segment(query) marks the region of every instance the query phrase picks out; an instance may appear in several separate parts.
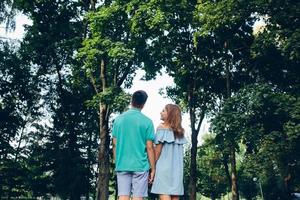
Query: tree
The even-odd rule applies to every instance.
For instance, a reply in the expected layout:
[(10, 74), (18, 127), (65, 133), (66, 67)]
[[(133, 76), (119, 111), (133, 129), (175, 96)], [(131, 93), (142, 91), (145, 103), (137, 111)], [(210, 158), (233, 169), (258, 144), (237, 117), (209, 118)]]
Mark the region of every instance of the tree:
[[(28, 138), (28, 130), (30, 128), (40, 115), (39, 110), (40, 106), (38, 102), (40, 98), (39, 91), (37, 87), (37, 79), (31, 71), (28, 63), (22, 60), (20, 54), (17, 53), (17, 48), (5, 42), (0, 42), (0, 75), (1, 79), (0, 86), (0, 126), (1, 130), (0, 143), (1, 176), (0, 187), (0, 195), (6, 195), (10, 198), (26, 191), (23, 186), (23, 182), (27, 173), (25, 162)], [(13, 194), (13, 190), (19, 192)]]
[[(213, 37), (220, 53), (215, 54), (217, 59), (222, 60), (224, 68), (222, 70), (226, 77), (227, 99), (235, 92), (244, 85), (255, 82), (268, 82), (286, 91), (297, 93), (298, 89), (297, 82), (299, 82), (297, 74), (299, 69), (294, 66), (299, 64), (299, 58), (296, 56), (298, 51), (294, 44), (289, 43), (296, 40), (299, 30), (299, 24), (295, 23), (289, 26), (284, 19), (288, 18), (292, 20), (297, 20), (296, 14), (300, 12), (298, 6), (287, 0), (284, 4), (277, 2), (267, 3), (263, 1), (238, 2), (234, 1), (202, 1), (198, 6), (198, 19), (202, 25), (198, 35)], [(232, 191), (234, 199), (238, 198), (235, 164), (235, 154), (234, 149), (236, 148), (235, 141), (229, 136), (235, 134), (224, 130), (229, 134), (227, 138), (228, 142), (231, 140), (230, 154), (232, 179)], [(252, 33), (252, 26), (259, 18), (266, 23), (254, 36)], [(224, 134), (218, 137), (223, 138)]]
[[(37, 173), (38, 180), (47, 185), (41, 190), (64, 198), (77, 199), (83, 195), (88, 196), (93, 189), (93, 177), (95, 161), (95, 151), (93, 150), (97, 144), (97, 136), (95, 133), (98, 127), (96, 120), (92, 120), (96, 117), (96, 112), (86, 107), (85, 101), (91, 98), (91, 92), (92, 88), (79, 70), (82, 63), (78, 62), (73, 54), (80, 48), (84, 35), (84, 24), (81, 17), (88, 7), (87, 2), (65, 1), (24, 1), (20, 0), (15, 2), (16, 7), (20, 10), (32, 20), (32, 24), (26, 27), (27, 32), (21, 44), (20, 54), (22, 54), (22, 58), (32, 64), (31, 69), (37, 75), (39, 82), (39, 88), (41, 89), (44, 117), (40, 118), (39, 125), (35, 133), (41, 131), (41, 135), (32, 137), (41, 140), (39, 141), (32, 140), (29, 150), (29, 155), (35, 156), (27, 160), (34, 165), (29, 169), (31, 177)], [(37, 194), (38, 190), (33, 180), (29, 180), (29, 184), (32, 190)], [(39, 157), (43, 161), (40, 167), (36, 167), (36, 162)], [(78, 84), (79, 80), (73, 77), (77, 76), (81, 77), (80, 84), (80, 88)]]
[(240, 141), (246, 146), (246, 152), (252, 159), (244, 163), (251, 163), (248, 169), (255, 167), (256, 171), (263, 185), (267, 187), (270, 184), (274, 183), (274, 179), (278, 183), (277, 188), (273, 186), (269, 192), (263, 193), (269, 198), (278, 198), (289, 199), (291, 191), (291, 180), (294, 178), (293, 171), (298, 168), (295, 162), (298, 158), (298, 153), (295, 152), (296, 148), (293, 144), (299, 140), (299, 135), (294, 132), (290, 133), (285, 128), (295, 119), (292, 114), (292, 110), (298, 110), (297, 105), (297, 98), (281, 92), (269, 86), (263, 85), (258, 85), (248, 86), (242, 89), (228, 101), (225, 104), (223, 109), (213, 121), (213, 129), (216, 133), (221, 132), (225, 138), (230, 136), (227, 133), (236, 133), (229, 137), (234, 137), (236, 144)]
[(84, 40), (83, 46), (78, 55), (84, 63), (83, 67), (86, 75), (93, 86), (94, 92), (94, 98), (90, 102), (97, 110), (99, 117), (99, 131), (100, 141), (98, 157), (99, 167), (97, 193), (97, 199), (108, 199), (110, 158), (109, 156), (110, 134), (109, 122), (112, 112), (121, 111), (128, 105), (129, 100), (128, 95), (123, 92), (121, 86), (129, 87), (133, 78), (135, 70), (141, 65), (140, 54), (139, 49), (146, 45), (145, 39), (141, 36), (131, 33), (131, 16), (134, 11), (134, 7), (130, 7), (127, 3), (118, 1), (111, 2), (105, 2), (98, 7), (94, 12), (90, 12), (87, 16), (88, 24), (90, 33), (88, 38)]
[[(202, 1), (197, 7), (197, 18), (201, 26), (201, 27), (197, 34), (201, 37), (208, 37), (212, 38), (216, 53), (213, 54), (214, 60), (213, 65), (217, 68), (217, 70), (225, 79), (224, 84), (225, 94), (223, 91), (221, 98), (221, 102), (225, 101), (230, 98), (233, 93), (245, 85), (255, 81), (250, 75), (247, 70), (251, 63), (251, 59), (250, 48), (253, 42), (252, 27), (255, 21), (255, 17), (252, 16), (252, 11), (248, 9), (246, 2), (226, 1)], [(223, 158), (224, 163), (228, 176), (233, 199), (239, 199), (238, 188), (236, 164), (236, 144), (233, 137), (230, 136), (236, 133), (230, 133), (225, 130), (227, 134), (227, 152)], [(230, 171), (226, 164), (230, 161)], [(221, 132), (217, 132), (222, 135), (216, 137), (217, 139), (223, 136)]]
[(227, 184), (227, 179), (225, 170), (224, 166), (222, 162), (222, 156), (221, 151), (217, 148), (217, 144), (215, 142), (214, 136), (210, 135), (206, 135), (204, 139), (204, 143), (199, 147), (197, 158), (198, 167), (197, 170), (197, 177), (198, 187), (197, 192), (199, 192), (205, 196), (209, 196), (213, 200), (221, 197), (227, 190), (228, 185)]
[(143, 3), (136, 12), (133, 18), (134, 22), (134, 31), (140, 34), (144, 33), (149, 40), (149, 46), (148, 51), (155, 68), (146, 69), (149, 75), (149, 78), (163, 67), (167, 73), (174, 78), (176, 86), (172, 88), (167, 88), (166, 94), (177, 103), (181, 105), (184, 110), (189, 113), (191, 126), (192, 140), (191, 153), (189, 189), (190, 199), (196, 199), (196, 172), (197, 164), (196, 160), (197, 152), (197, 139), (201, 124), (207, 112), (213, 108), (215, 96), (213, 91), (219, 87), (213, 87), (210, 81), (217, 85), (220, 84), (219, 79), (209, 79), (216, 76), (209, 66), (212, 61), (210, 51), (210, 41), (206, 40), (202, 41), (203, 46), (198, 48), (194, 39), (196, 30), (199, 28), (193, 17), (196, 5), (196, 1), (184, 1), (175, 3), (171, 1), (164, 2), (160, 1), (152, 1)]

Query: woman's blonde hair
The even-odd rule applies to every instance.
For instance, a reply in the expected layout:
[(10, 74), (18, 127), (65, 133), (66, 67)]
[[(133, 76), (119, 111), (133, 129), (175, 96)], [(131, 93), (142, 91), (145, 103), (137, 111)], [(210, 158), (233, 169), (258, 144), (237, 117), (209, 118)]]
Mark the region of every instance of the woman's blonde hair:
[(168, 124), (173, 131), (176, 137), (182, 137), (184, 134), (184, 129), (182, 128), (181, 121), (182, 123), (181, 111), (180, 107), (174, 104), (167, 104), (165, 107), (165, 109), (167, 113), (167, 119), (165, 119), (165, 123)]

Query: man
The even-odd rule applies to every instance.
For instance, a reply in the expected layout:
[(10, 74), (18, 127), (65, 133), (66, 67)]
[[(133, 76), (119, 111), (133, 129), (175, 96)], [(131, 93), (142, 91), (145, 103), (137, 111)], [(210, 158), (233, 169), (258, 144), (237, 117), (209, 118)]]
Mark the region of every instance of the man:
[[(155, 173), (155, 163), (153, 143), (154, 137), (154, 129), (153, 122), (141, 112), (146, 102), (148, 97), (145, 91), (139, 90), (132, 95), (131, 104), (131, 108), (116, 118), (113, 124), (113, 128), (112, 132), (113, 136), (114, 153), (116, 168), (119, 200), (129, 200), (132, 193), (133, 200), (143, 200), (143, 197), (148, 197), (148, 181), (152, 183)], [(150, 165), (151, 167), (151, 172), (149, 176)]]

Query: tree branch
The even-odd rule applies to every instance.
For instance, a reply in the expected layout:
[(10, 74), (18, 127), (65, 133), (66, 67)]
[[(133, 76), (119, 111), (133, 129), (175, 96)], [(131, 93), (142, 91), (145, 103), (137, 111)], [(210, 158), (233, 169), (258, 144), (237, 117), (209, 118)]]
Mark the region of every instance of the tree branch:
[(98, 90), (95, 78), (94, 79), (93, 75), (90, 75), (90, 79), (93, 87), (97, 95), (99, 92), (99, 90)]
[(199, 119), (199, 122), (197, 126), (196, 132), (199, 133), (201, 125), (203, 121), (205, 115), (205, 111), (202, 111)]
[(104, 58), (101, 59), (100, 70), (100, 77), (102, 84), (102, 90), (104, 91), (106, 89), (107, 85), (106, 68), (106, 64), (104, 60)]
[(116, 86), (120, 87), (121, 86), (128, 75), (130, 71), (131, 67), (133, 63), (134, 62), (129, 62), (125, 72), (123, 74), (117, 82)]

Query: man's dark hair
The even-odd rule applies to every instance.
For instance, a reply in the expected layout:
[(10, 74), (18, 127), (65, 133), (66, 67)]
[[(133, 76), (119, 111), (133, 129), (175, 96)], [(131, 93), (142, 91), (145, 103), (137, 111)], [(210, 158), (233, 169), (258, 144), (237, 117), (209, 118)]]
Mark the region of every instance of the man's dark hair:
[(142, 90), (137, 90), (139, 91), (135, 91), (132, 96), (131, 103), (133, 107), (142, 108), (145, 103), (146, 103), (148, 96), (146, 92)]

